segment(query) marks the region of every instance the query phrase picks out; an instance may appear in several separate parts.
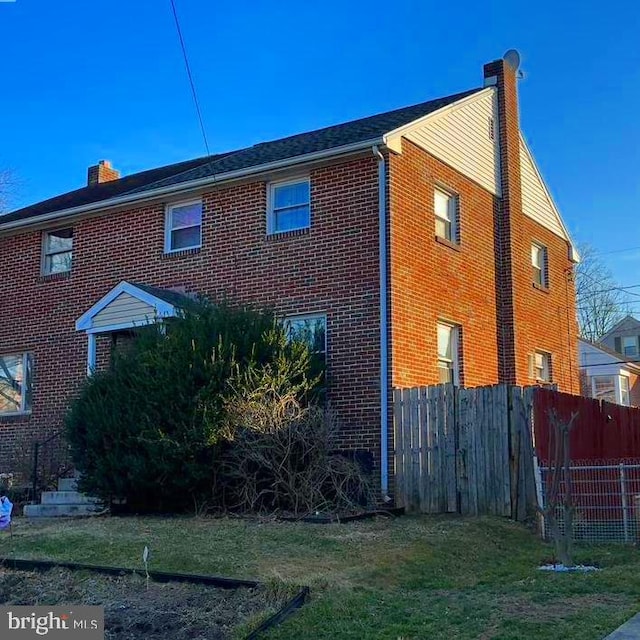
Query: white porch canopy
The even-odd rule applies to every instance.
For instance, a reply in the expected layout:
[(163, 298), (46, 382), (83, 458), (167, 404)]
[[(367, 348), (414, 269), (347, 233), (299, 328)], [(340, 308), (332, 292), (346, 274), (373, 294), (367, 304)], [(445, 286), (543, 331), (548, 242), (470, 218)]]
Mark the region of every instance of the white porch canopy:
[(176, 317), (179, 313), (179, 300), (187, 297), (177, 292), (122, 281), (97, 302), (76, 321), (76, 330), (86, 332), (88, 337), (87, 371), (89, 375), (96, 367), (96, 338), (97, 334), (130, 329), (163, 321), (165, 318)]

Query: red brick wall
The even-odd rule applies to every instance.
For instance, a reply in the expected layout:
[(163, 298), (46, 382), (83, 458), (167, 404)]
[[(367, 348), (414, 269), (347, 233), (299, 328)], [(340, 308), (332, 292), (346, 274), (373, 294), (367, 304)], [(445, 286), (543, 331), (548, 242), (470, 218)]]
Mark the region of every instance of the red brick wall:
[[(390, 175), (391, 241), (390, 245), (392, 353), (392, 385), (398, 387), (438, 384), (437, 357), (437, 323), (440, 318), (461, 325), (461, 381), (466, 387), (498, 382), (498, 360), (496, 314), (496, 280), (494, 234), (494, 196), (464, 176), (404, 139), (402, 155), (390, 155)], [(447, 187), (459, 195), (459, 246), (454, 248), (435, 240), (434, 189), (436, 184)]]
[[(520, 155), (520, 137), (516, 72), (506, 62), (499, 60), (485, 66), (485, 77), (497, 77), (501, 163), (502, 196), (498, 203), (496, 221), (496, 234), (498, 249), (498, 325), (500, 329), (500, 343), (503, 353), (501, 359), (501, 381), (523, 385), (532, 383), (529, 373), (529, 355), (537, 349), (552, 353), (552, 381), (559, 385), (560, 390), (579, 394), (580, 390), (577, 356), (577, 324), (573, 278), (573, 265), (569, 259), (569, 247), (567, 242), (523, 214), (522, 203)], [(535, 240), (546, 246), (548, 255), (549, 288), (545, 291), (534, 289), (531, 264), (531, 243)]]
[(74, 321), (122, 279), (162, 287), (185, 286), (185, 290), (274, 306), (280, 314), (324, 312), (327, 316), (328, 352), (328, 393), (342, 423), (342, 445), (348, 448), (379, 448), (379, 327), (377, 193), (377, 163), (372, 156), (314, 170), (310, 173), (312, 196), (312, 223), (310, 231), (266, 237), (266, 183), (258, 182), (224, 188), (204, 195), (202, 250), (164, 256), (164, 204), (84, 219), (74, 225), (73, 269), (68, 277), (44, 278), (40, 277), (41, 231), (32, 231), (11, 237), (0, 237), (0, 278), (4, 285), (0, 314), (0, 353), (31, 351), (34, 357), (33, 413), (27, 418), (0, 418), (0, 446), (6, 455), (17, 428), (30, 440), (60, 428), (64, 409), (86, 372), (87, 336), (74, 330)]

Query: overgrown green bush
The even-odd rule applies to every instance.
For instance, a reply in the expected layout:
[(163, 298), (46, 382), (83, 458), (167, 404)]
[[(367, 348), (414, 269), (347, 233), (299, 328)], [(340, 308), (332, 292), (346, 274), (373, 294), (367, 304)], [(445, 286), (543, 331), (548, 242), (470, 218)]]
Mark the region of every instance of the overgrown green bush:
[(203, 301), (184, 311), (183, 317), (168, 324), (151, 325), (140, 330), (130, 349), (112, 354), (111, 368), (96, 373), (87, 379), (67, 415), (66, 430), (76, 468), (82, 473), (81, 489), (106, 500), (126, 500), (129, 509), (139, 511), (179, 511), (216, 503), (215, 477), (221, 439), (233, 437), (226, 414), (228, 401), (246, 381), (246, 371), (269, 371), (272, 376), (286, 382), (300, 397), (311, 394), (315, 384), (313, 359), (304, 343), (288, 341), (285, 331), (268, 311), (209, 304)]

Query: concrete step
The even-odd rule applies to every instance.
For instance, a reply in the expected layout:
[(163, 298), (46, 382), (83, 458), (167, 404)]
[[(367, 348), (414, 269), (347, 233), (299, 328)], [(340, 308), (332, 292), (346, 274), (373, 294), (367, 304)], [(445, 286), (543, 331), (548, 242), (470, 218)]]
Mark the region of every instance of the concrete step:
[(58, 491), (62, 492), (65, 491), (77, 491), (77, 478), (60, 478), (58, 481)]
[(61, 505), (66, 504), (98, 504), (100, 503), (99, 499), (89, 496), (87, 496), (76, 491), (48, 491), (41, 494), (41, 504), (57, 504)]
[(58, 517), (81, 516), (91, 515), (99, 512), (103, 509), (101, 505), (91, 504), (83, 503), (85, 504), (50, 504), (28, 505), (24, 506), (24, 515), (31, 518), (44, 517), (49, 518)]

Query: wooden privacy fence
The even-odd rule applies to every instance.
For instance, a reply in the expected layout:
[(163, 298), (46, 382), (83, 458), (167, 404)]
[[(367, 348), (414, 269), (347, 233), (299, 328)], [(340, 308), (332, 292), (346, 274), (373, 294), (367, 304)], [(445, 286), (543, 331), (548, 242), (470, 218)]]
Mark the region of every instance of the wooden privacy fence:
[(447, 385), (394, 390), (395, 479), (396, 502), (408, 510), (426, 513), (459, 513), (471, 515), (485, 514), (506, 516), (521, 520), (535, 514), (537, 502), (531, 429), (533, 389), (506, 385), (462, 389)]

